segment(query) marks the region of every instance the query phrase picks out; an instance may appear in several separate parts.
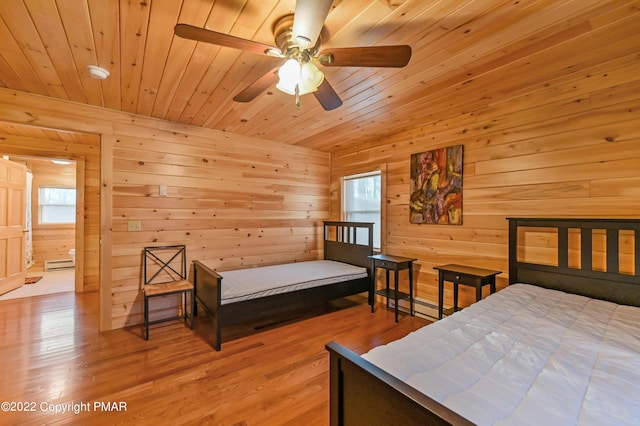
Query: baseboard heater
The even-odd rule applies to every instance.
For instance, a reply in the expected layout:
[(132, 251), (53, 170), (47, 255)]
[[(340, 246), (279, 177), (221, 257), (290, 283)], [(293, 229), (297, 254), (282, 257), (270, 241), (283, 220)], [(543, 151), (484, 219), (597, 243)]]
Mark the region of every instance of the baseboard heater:
[(49, 260), (44, 262), (44, 270), (48, 272), (49, 271), (72, 269), (75, 267), (74, 259), (63, 259), (61, 260)]
[[(414, 310), (417, 315), (433, 320), (438, 320), (438, 307), (437, 302), (434, 302), (418, 297), (414, 299)], [(409, 313), (410, 309), (408, 300), (401, 299), (399, 302), (399, 310), (403, 312)], [(453, 307), (445, 305), (443, 308), (443, 315), (449, 315), (453, 314)], [(392, 309), (394, 306), (394, 302), (393, 298), (390, 298), (389, 305)]]

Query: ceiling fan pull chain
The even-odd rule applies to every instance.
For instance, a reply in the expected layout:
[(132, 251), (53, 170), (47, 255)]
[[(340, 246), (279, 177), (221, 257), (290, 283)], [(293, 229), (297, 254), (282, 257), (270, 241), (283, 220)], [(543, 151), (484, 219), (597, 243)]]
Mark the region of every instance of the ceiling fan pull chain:
[(299, 109), (300, 105), (299, 86), (299, 84), (296, 84), (295, 89), (295, 99), (296, 105)]

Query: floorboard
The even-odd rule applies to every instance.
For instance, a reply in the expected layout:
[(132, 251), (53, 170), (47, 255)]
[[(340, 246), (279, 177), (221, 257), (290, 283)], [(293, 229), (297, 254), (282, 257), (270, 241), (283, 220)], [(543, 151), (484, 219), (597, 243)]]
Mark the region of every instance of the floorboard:
[(9, 401), (11, 412), (4, 405), (0, 417), (0, 424), (174, 424), (265, 425), (328, 425), (328, 357), (324, 344), (334, 339), (359, 353), (402, 336), (428, 323), (425, 319), (401, 315), (399, 323), (395, 323), (393, 314), (380, 303), (372, 315), (364, 297), (358, 296), (338, 301), (311, 311), (292, 313), (290, 317), (271, 318), (224, 331), (222, 352), (212, 350), (208, 336), (209, 326), (206, 316), (197, 317), (195, 330), (191, 330), (181, 322), (165, 323), (151, 329), (149, 342), (143, 339), (140, 326), (98, 333), (98, 293), (79, 294), (63, 293), (0, 302), (0, 401)]

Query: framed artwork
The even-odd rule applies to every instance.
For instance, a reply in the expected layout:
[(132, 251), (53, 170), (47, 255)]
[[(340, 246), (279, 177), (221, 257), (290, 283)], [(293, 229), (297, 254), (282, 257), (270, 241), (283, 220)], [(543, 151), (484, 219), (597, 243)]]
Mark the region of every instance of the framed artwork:
[(441, 224), (462, 225), (463, 144), (414, 154), (411, 155), (410, 187), (410, 222), (418, 224)]

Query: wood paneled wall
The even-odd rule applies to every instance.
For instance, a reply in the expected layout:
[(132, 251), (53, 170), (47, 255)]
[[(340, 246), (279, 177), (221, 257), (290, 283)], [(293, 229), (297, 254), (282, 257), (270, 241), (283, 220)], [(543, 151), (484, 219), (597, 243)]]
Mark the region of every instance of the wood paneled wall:
[[(330, 157), (328, 153), (291, 145), (173, 123), (4, 89), (0, 89), (0, 121), (100, 135), (99, 149), (101, 173), (99, 182), (94, 175), (86, 180), (101, 190), (100, 204), (87, 203), (86, 215), (95, 236), (102, 238), (101, 306), (101, 331), (140, 323), (142, 319), (141, 284), (141, 254), (143, 246), (185, 243), (189, 259), (217, 259), (218, 269), (225, 269), (317, 258), (321, 256), (322, 240), (322, 220), (329, 217), (329, 175)], [(174, 301), (169, 300), (155, 305), (155, 315), (176, 309)], [(140, 222), (142, 231), (128, 232), (129, 221)], [(2, 141), (0, 148), (11, 147), (18, 151), (15, 137), (12, 141)], [(160, 185), (167, 185), (167, 197), (159, 195)]]
[[(233, 136), (226, 133), (200, 130), (191, 134), (156, 131), (151, 135), (144, 129), (130, 127), (122, 130), (113, 144), (113, 295), (114, 299), (113, 316), (114, 328), (140, 322), (142, 307), (139, 299), (140, 277), (140, 249), (146, 245), (187, 244), (188, 259), (213, 259), (220, 270), (314, 259), (322, 256), (321, 221), (328, 217), (329, 154), (283, 144)], [(128, 223), (141, 222), (142, 231), (128, 232)], [(158, 304), (159, 309), (173, 309), (169, 300)], [(160, 186), (167, 186), (167, 196), (160, 196)], [(170, 313), (159, 311), (158, 316)]]
[[(432, 267), (440, 264), (457, 263), (505, 271), (498, 277), (501, 287), (507, 282), (507, 217), (597, 217), (638, 218), (640, 213), (640, 65), (636, 55), (599, 64), (586, 71), (540, 85), (519, 88), (501, 102), (494, 101), (467, 111), (455, 106), (466, 98), (463, 90), (451, 99), (451, 112), (433, 111), (432, 121), (384, 140), (368, 140), (332, 154), (331, 187), (331, 217), (340, 218), (340, 177), (386, 167), (385, 228), (383, 250), (388, 253), (418, 258), (417, 296), (433, 301), (437, 300), (437, 275)], [(463, 226), (409, 224), (410, 154), (459, 144), (464, 144)], [(472, 290), (461, 285), (463, 307), (475, 299)], [(445, 301), (450, 304), (452, 291), (449, 284)], [(429, 104), (424, 104), (423, 111), (429, 111)]]

